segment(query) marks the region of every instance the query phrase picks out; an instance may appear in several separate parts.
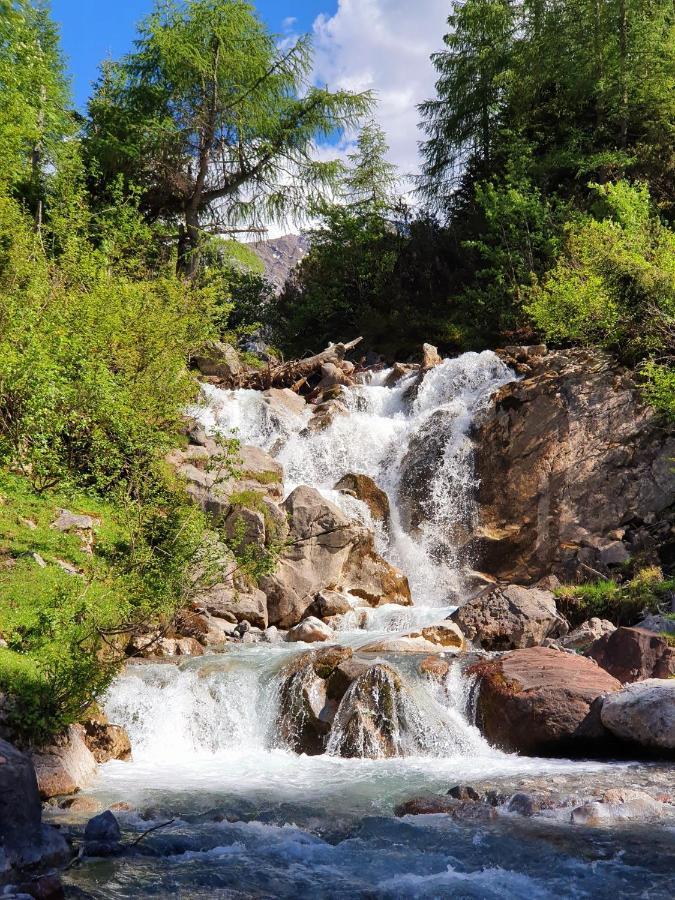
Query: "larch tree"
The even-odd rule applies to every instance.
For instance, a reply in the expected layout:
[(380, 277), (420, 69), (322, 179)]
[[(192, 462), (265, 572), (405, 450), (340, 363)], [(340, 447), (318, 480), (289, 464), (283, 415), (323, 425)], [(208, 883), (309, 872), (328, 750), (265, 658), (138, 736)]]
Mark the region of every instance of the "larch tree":
[(142, 206), (150, 218), (178, 225), (178, 269), (183, 275), (194, 276), (199, 264), (199, 249), (204, 233), (226, 233), (263, 227), (264, 223), (299, 214), (338, 182), (343, 169), (338, 161), (317, 161), (314, 152), (315, 143), (357, 123), (371, 108), (371, 95), (311, 85), (312, 50), (309, 38), (303, 37), (289, 47), (282, 47), (257, 17), (252, 6), (243, 0), (163, 0), (141, 25), (135, 51), (118, 62), (106, 63), (90, 105), (86, 136), (86, 154), (104, 183), (119, 174), (142, 189)]

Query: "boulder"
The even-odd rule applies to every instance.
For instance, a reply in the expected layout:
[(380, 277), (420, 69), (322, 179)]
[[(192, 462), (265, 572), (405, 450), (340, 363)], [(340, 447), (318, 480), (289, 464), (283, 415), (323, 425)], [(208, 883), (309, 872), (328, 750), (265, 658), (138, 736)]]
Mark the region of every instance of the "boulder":
[(447, 649), (460, 650), (465, 649), (465, 641), (463, 633), (454, 622), (449, 621), (439, 624), (422, 628), (421, 635), (424, 639), (434, 644), (438, 644)]
[(438, 681), (442, 681), (448, 674), (450, 670), (450, 663), (444, 658), (436, 656), (428, 656), (421, 661), (418, 668), (420, 674), (425, 675)]
[(91, 531), (94, 527), (95, 521), (91, 516), (73, 513), (66, 509), (60, 509), (57, 519), (52, 523), (51, 527), (61, 532), (78, 531)]
[(649, 615), (635, 626), (640, 629), (650, 631), (662, 635), (667, 634), (671, 634), (675, 635), (675, 617), (664, 615)]
[(616, 627), (613, 623), (607, 620), (594, 617), (586, 621), (563, 637), (559, 638), (560, 645), (568, 649), (581, 650), (585, 650), (596, 640), (615, 631)]
[(202, 347), (199, 352), (194, 358), (194, 363), (203, 375), (216, 377), (222, 381), (228, 386), (234, 387), (239, 376), (243, 373), (244, 369), (236, 349), (230, 345), (216, 340), (208, 340)]
[(341, 592), (325, 590), (326, 591), (319, 591), (308, 611), (311, 615), (321, 619), (326, 619), (331, 617), (344, 615), (352, 610), (352, 604), (348, 596)]
[(424, 343), (422, 350), (422, 369), (426, 371), (442, 363), (442, 357), (440, 356), (436, 347), (428, 343)]
[(361, 675), (370, 668), (370, 664), (360, 660), (349, 658), (341, 661), (332, 671), (327, 680), (327, 696), (331, 699), (340, 702), (351, 684)]
[(278, 420), (286, 419), (288, 416), (297, 417), (304, 415), (307, 409), (307, 404), (305, 398), (288, 388), (271, 388), (261, 393), (269, 410), (270, 416)]
[(602, 705), (601, 714), (602, 724), (618, 738), (652, 750), (675, 753), (675, 681), (668, 679), (649, 679), (627, 685), (621, 690), (606, 697)]
[(0, 885), (44, 868), (66, 864), (70, 857), (70, 850), (64, 838), (55, 828), (42, 824), (40, 796), (35, 772), (29, 755), (22, 753), (11, 744), (0, 739)]
[[(567, 581), (588, 577), (586, 566), (601, 570), (633, 552), (631, 529), (635, 522), (651, 523), (650, 530), (669, 517), (675, 491), (675, 435), (672, 429), (663, 428), (657, 412), (646, 403), (633, 377), (599, 350), (575, 349), (524, 355), (520, 350), (516, 356), (508, 350), (499, 355), (523, 377), (497, 390), (475, 431), (474, 440), (480, 523), (470, 546), (478, 569), (504, 581), (530, 583), (552, 571)], [(615, 542), (623, 527), (625, 548)]]
[(84, 732), (83, 737), (84, 741), (97, 763), (104, 763), (112, 759), (125, 760), (131, 760), (131, 745), (129, 737), (126, 731), (122, 726), (111, 724), (105, 714), (98, 709), (91, 716), (82, 722)]
[(440, 644), (432, 643), (421, 636), (407, 635), (393, 635), (389, 637), (384, 637), (370, 642), (360, 647), (359, 652), (366, 654), (409, 653), (419, 653), (427, 655), (433, 653), (443, 653), (444, 647)]
[(194, 602), (200, 608), (205, 610), (211, 615), (223, 620), (238, 622), (248, 621), (253, 626), (264, 629), (268, 627), (267, 599), (263, 591), (249, 586), (246, 590), (239, 590), (230, 584), (219, 583), (198, 594)]
[(619, 821), (661, 818), (665, 812), (664, 804), (642, 791), (622, 788), (606, 791), (599, 801), (590, 801), (573, 810), (570, 817), (572, 824), (595, 827), (614, 824)]
[(675, 647), (671, 646), (666, 638), (652, 632), (639, 628), (619, 627), (612, 632), (601, 637), (594, 642), (587, 651), (587, 655), (621, 682), (633, 682), (651, 678), (667, 678), (675, 674)]
[(407, 579), (374, 551), (372, 532), (354, 524), (335, 506), (329, 502), (315, 489), (302, 486), (295, 489), (283, 503), (282, 508), (290, 523), (289, 541), (280, 558), (275, 573), (260, 578), (259, 585), (266, 595), (270, 623), (285, 628), (293, 627), (302, 620), (319, 592), (327, 590), (348, 591), (374, 605), (389, 602), (396, 602), (406, 605), (412, 603)]
[(40, 796), (45, 800), (58, 795), (74, 793), (88, 786), (94, 779), (97, 767), (95, 757), (86, 745), (84, 728), (80, 725), (71, 725), (66, 732), (46, 747), (32, 753), (32, 760), (35, 770)]
[(351, 659), (352, 651), (348, 648), (333, 647), (322, 650), (305, 652), (293, 660), (280, 672), (279, 709), (277, 720), (278, 733), (285, 745), (296, 752), (314, 755), (324, 752), (328, 735), (338, 706), (338, 698), (328, 691), (331, 677), (337, 668)]
[(379, 663), (370, 667), (356, 678), (344, 696), (336, 713), (327, 748), (331, 754), (352, 758), (381, 758), (402, 755), (401, 732), (405, 725), (406, 714), (405, 703), (405, 690), (398, 674), (389, 666)]
[(366, 529), (360, 529), (356, 535), (340, 577), (340, 588), (361, 599), (372, 607), (376, 607), (391, 603), (406, 606), (412, 605), (412, 598), (407, 577), (399, 570), (388, 562), (375, 550), (373, 533)]
[(600, 720), (598, 699), (619, 689), (620, 683), (591, 660), (573, 654), (540, 647), (515, 650), (498, 658), (479, 662), (468, 669), (466, 673), (477, 678), (477, 718), (479, 726), (488, 740), (502, 749), (530, 755), (586, 755), (605, 751), (610, 739)]
[(300, 623), (289, 630), (287, 636), (287, 641), (292, 642), (304, 642), (308, 643), (319, 642), (330, 640), (333, 636), (333, 630), (327, 625), (317, 618), (310, 616), (305, 619)]
[(94, 841), (111, 842), (119, 842), (121, 839), (121, 831), (117, 819), (109, 809), (87, 821), (85, 828), (84, 837), (86, 842)]
[(377, 485), (373, 479), (364, 474), (348, 473), (341, 478), (335, 485), (335, 489), (350, 494), (367, 505), (374, 520), (380, 521), (387, 527), (390, 521), (390, 506), (387, 494)]
[(515, 585), (489, 587), (460, 607), (449, 618), (459, 626), (466, 637), (486, 650), (510, 650), (540, 645), (546, 637), (557, 637), (566, 633), (568, 626), (563, 617), (558, 614), (553, 594), (547, 591)]

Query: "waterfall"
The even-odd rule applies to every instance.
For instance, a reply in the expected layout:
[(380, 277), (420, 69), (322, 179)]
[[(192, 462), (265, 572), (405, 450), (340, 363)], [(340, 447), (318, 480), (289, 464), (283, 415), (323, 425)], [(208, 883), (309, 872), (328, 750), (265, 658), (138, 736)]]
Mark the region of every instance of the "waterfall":
[[(389, 387), (392, 370), (377, 371), (367, 382), (343, 392), (349, 416), (338, 416), (322, 431), (307, 431), (310, 410), (295, 414), (289, 410), (273, 416), (262, 394), (251, 390), (225, 391), (209, 385), (204, 385), (205, 404), (193, 411), (207, 430), (236, 435), (242, 443), (258, 445), (277, 457), (284, 467), (286, 493), (301, 483), (315, 488), (352, 518), (359, 518), (376, 532), (378, 551), (408, 576), (416, 606), (429, 607), (448, 606), (462, 594), (469, 560), (463, 557), (458, 532), (470, 533), (475, 517), (475, 477), (469, 431), (474, 420), (500, 386), (513, 378), (513, 374), (491, 350), (448, 359), (425, 374), (418, 385), (416, 375), (405, 377)], [(333, 489), (338, 480), (350, 472), (369, 475), (388, 495), (393, 518), (388, 531), (373, 523), (366, 505)], [(424, 456), (427, 443), (433, 452), (429, 473), (419, 472), (425, 492), (423, 521), (412, 531), (405, 526), (400, 503), (406, 492), (406, 462), (411, 452)]]

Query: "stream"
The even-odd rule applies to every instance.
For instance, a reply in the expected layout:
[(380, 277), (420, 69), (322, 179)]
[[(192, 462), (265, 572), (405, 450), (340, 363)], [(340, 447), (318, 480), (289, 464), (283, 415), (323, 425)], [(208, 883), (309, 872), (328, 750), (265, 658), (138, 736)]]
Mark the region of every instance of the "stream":
[[(675, 791), (672, 769), (658, 764), (538, 759), (503, 753), (488, 744), (472, 722), (470, 685), (454, 660), (442, 683), (422, 676), (410, 654), (377, 654), (398, 672), (416, 709), (400, 739), (400, 756), (379, 759), (343, 758), (329, 752), (313, 757), (288, 751), (276, 731), (281, 671), (293, 658), (316, 644), (232, 644), (202, 657), (131, 663), (109, 692), (104, 705), (111, 720), (127, 727), (132, 742), (133, 762), (107, 762), (87, 795), (116, 811), (126, 838), (173, 819), (143, 840), (135, 855), (90, 861), (66, 873), (67, 897), (122, 898), (471, 898), (671, 898), (675, 890), (675, 817), (656, 823), (615, 822), (600, 829), (570, 825), (570, 806), (527, 817), (508, 812), (506, 800), (515, 792), (542, 790), (583, 799), (597, 790), (620, 786)], [(284, 465), (286, 494), (299, 484), (315, 487), (345, 512), (375, 530), (377, 550), (409, 577), (414, 606), (356, 607), (343, 616), (335, 640), (359, 656), (367, 642), (443, 621), (472, 587), (472, 572), (461, 536), (470, 534), (476, 515), (470, 427), (496, 389), (514, 376), (493, 353), (467, 353), (428, 372), (419, 386), (411, 376), (390, 385), (390, 370), (347, 392), (348, 411), (320, 432), (305, 432), (311, 410), (271, 414), (259, 393), (204, 387), (204, 403), (195, 411), (208, 431), (232, 434), (273, 454)], [(497, 817), (487, 822), (456, 820), (446, 815), (395, 816), (396, 805), (415, 797), (443, 793), (457, 783), (495, 790)], [(405, 528), (405, 456), (419, 438), (433, 438), (440, 450), (428, 489), (423, 521), (415, 528)], [(387, 492), (392, 510), (389, 528), (374, 523), (365, 504), (333, 489), (336, 482), (349, 471), (368, 474)], [(53, 821), (65, 820), (68, 814), (54, 810)]]

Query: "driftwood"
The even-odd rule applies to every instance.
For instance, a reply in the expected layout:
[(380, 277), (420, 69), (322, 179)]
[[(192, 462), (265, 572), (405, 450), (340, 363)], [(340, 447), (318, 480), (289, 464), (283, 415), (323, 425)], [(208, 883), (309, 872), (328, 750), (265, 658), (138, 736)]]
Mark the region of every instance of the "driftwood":
[(361, 336), (347, 343), (337, 343), (312, 356), (275, 365), (269, 364), (265, 370), (242, 373), (237, 379), (237, 386), (246, 388), (263, 389), (274, 387), (282, 388), (286, 387), (298, 392), (307, 384), (309, 378), (316, 373), (320, 373), (321, 367), (328, 363), (338, 364), (344, 359), (347, 352), (356, 347), (362, 340)]

